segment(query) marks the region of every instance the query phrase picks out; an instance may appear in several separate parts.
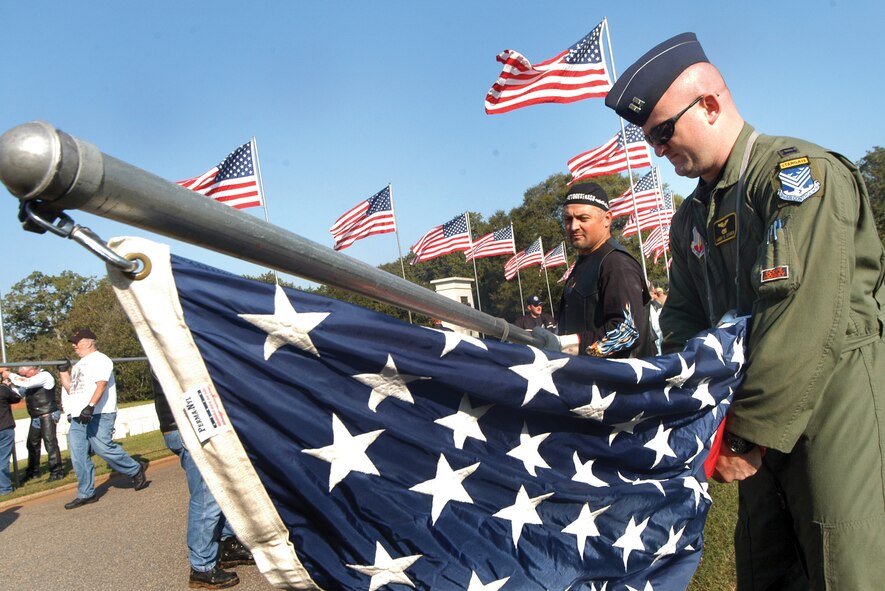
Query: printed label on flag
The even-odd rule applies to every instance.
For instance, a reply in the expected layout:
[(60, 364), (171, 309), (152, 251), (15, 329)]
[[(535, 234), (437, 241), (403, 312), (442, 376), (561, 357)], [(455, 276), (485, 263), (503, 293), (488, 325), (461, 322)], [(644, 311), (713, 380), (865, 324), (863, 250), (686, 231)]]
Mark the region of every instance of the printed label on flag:
[(733, 212), (714, 222), (714, 243), (716, 247), (735, 238), (737, 229), (736, 213)]
[(185, 411), (201, 443), (222, 432), (230, 430), (230, 424), (227, 416), (221, 406), (218, 395), (210, 383), (185, 393), (184, 397)]

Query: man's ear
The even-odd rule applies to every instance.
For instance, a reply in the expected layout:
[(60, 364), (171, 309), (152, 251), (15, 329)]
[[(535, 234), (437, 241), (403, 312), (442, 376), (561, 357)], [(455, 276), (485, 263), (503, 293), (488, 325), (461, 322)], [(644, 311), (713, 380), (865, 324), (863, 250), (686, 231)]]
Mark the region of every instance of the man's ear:
[(706, 118), (709, 124), (713, 124), (718, 119), (722, 112), (722, 106), (717, 94), (707, 94), (700, 102), (705, 112)]

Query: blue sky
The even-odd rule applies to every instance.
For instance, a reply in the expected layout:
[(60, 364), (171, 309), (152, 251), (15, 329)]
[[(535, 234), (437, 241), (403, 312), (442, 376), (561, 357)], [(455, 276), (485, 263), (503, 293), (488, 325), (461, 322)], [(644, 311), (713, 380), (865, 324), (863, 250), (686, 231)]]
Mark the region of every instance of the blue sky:
[[(565, 105), (539, 105), (492, 117), (484, 114), (483, 98), (501, 70), (494, 57), (503, 49), (515, 49), (535, 63), (555, 56), (608, 17), (616, 72), (620, 72), (652, 46), (676, 33), (695, 31), (711, 60), (721, 69), (744, 117), (763, 133), (798, 136), (839, 151), (854, 161), (885, 140), (882, 24), (885, 10), (879, 1), (811, 0), (803, 3), (591, 2), (576, 3), (447, 1), (303, 2), (92, 1), (87, 3), (37, 0), (3, 3), (0, 13), (3, 64), (0, 132), (39, 118), (98, 146), (103, 152), (174, 181), (202, 173), (254, 135), (258, 141), (270, 222), (329, 247), (328, 227), (345, 211), (392, 182), (403, 254), (424, 232), (468, 209), (488, 216), (521, 204), (524, 191), (554, 173), (567, 171), (566, 160), (609, 139), (619, 127), (615, 115), (596, 99)], [(35, 269), (51, 275), (69, 269), (85, 275), (103, 275), (103, 263), (70, 240), (22, 232), (16, 218), (17, 201), (0, 188), (0, 227), (9, 256), (0, 270), (2, 293)], [(397, 257), (395, 236), (390, 234), (358, 241), (344, 253), (374, 265)], [(239, 273), (261, 273), (255, 265), (173, 241), (173, 252)], [(74, 210), (71, 216), (103, 237), (152, 234)], [(663, 161), (662, 178), (684, 196), (694, 183), (677, 177)], [(520, 249), (535, 237), (518, 237)], [(262, 209), (245, 210), (263, 218)]]

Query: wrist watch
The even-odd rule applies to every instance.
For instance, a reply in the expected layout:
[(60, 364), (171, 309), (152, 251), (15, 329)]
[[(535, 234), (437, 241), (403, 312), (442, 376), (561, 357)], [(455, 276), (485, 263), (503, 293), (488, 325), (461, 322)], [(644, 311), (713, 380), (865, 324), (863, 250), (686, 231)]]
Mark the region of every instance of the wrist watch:
[(738, 455), (742, 455), (748, 453), (756, 447), (756, 444), (748, 441), (728, 431), (725, 431), (724, 441), (728, 448), (734, 453)]

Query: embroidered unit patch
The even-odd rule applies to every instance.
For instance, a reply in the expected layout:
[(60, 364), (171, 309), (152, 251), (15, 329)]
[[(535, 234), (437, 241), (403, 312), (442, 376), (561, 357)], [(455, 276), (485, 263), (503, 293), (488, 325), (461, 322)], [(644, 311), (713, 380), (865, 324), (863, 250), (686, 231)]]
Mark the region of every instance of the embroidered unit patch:
[(735, 238), (737, 231), (737, 224), (736, 213), (733, 212), (725, 216), (714, 222), (714, 245), (718, 246)]
[(820, 182), (812, 178), (810, 165), (807, 156), (784, 161), (778, 165), (779, 170), (778, 176), (781, 186), (778, 196), (783, 200), (800, 203), (812, 196), (820, 190)]
[(789, 278), (789, 267), (785, 265), (762, 270), (760, 279), (761, 283), (771, 282), (772, 281)]
[(694, 254), (698, 258), (704, 257), (705, 247), (704, 240), (700, 233), (698, 232), (696, 228), (692, 228), (692, 238), (691, 249)]

